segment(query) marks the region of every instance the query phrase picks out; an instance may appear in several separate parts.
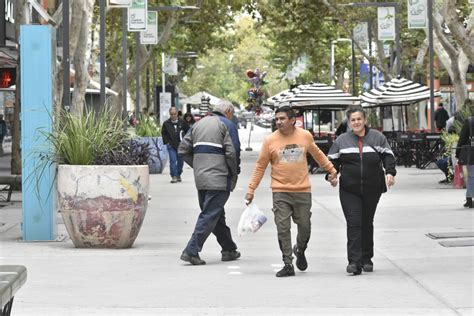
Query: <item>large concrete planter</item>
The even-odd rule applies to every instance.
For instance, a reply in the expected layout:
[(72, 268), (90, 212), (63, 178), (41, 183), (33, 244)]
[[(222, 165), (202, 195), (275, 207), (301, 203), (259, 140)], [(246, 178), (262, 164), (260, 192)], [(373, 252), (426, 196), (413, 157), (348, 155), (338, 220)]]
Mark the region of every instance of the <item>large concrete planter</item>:
[(169, 157), (167, 147), (163, 143), (162, 137), (137, 137), (133, 139), (139, 144), (147, 144), (150, 156), (148, 162), (149, 170), (150, 174), (161, 174), (165, 167)]
[(80, 248), (131, 248), (138, 234), (144, 219), (148, 203), (149, 183), (149, 175), (148, 166), (133, 165), (129, 166), (91, 166), (59, 165), (58, 170), (57, 186), (58, 196), (58, 206), (70, 237), (75, 247)]

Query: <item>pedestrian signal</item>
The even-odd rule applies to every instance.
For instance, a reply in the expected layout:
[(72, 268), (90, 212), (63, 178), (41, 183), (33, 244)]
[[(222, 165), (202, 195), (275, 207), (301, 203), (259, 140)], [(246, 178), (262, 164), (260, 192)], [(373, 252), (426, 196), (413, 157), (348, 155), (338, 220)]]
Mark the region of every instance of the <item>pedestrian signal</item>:
[(14, 68), (0, 68), (0, 88), (8, 88), (14, 85), (15, 85), (16, 79), (16, 69)]

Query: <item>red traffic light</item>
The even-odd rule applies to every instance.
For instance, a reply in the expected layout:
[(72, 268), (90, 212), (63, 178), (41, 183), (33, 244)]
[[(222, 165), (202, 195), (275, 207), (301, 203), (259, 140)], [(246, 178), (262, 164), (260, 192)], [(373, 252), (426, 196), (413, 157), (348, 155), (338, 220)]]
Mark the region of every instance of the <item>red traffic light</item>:
[(15, 84), (16, 78), (16, 69), (14, 68), (1, 68), (0, 71), (0, 88), (8, 88)]

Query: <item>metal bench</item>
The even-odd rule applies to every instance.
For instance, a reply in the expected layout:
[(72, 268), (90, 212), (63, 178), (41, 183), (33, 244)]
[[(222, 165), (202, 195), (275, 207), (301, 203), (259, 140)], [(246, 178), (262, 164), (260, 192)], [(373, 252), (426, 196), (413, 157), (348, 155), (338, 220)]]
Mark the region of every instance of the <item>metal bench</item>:
[(21, 175), (3, 175), (1, 176), (0, 177), (0, 201), (5, 202), (9, 202), (11, 199), (12, 192), (15, 185), (21, 185), (22, 180)]
[(14, 296), (16, 293), (26, 281), (27, 277), (27, 271), (25, 267), (20, 265), (0, 265), (0, 308), (1, 306), (0, 315), (3, 316), (9, 316), (11, 312), (13, 303)]

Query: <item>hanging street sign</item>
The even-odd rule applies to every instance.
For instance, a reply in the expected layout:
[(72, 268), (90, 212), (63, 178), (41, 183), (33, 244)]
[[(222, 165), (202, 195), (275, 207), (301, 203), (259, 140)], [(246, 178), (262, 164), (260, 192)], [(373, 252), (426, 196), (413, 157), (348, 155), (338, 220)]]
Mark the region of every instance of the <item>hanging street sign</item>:
[(407, 0), (408, 2), (407, 8), (408, 18), (408, 29), (418, 29), (427, 27), (427, 0)]
[(385, 40), (395, 40), (395, 7), (378, 7), (378, 40), (384, 41)]
[(107, 0), (107, 7), (112, 8), (120, 8), (129, 7), (131, 3), (131, 0)]
[(131, 4), (128, 8), (128, 32), (147, 31), (147, 0), (131, 0)]
[(361, 49), (368, 49), (368, 23), (366, 22), (361, 22), (356, 24), (353, 30), (353, 38), (358, 45), (359, 45)]
[(148, 19), (147, 24), (148, 22), (147, 30), (145, 31), (140, 32), (140, 43), (144, 45), (153, 45), (158, 44), (158, 12), (156, 11), (148, 11)]
[(165, 62), (163, 66), (163, 72), (164, 72), (170, 75), (176, 75), (178, 74), (177, 59), (178, 58), (175, 58), (165, 57)]

